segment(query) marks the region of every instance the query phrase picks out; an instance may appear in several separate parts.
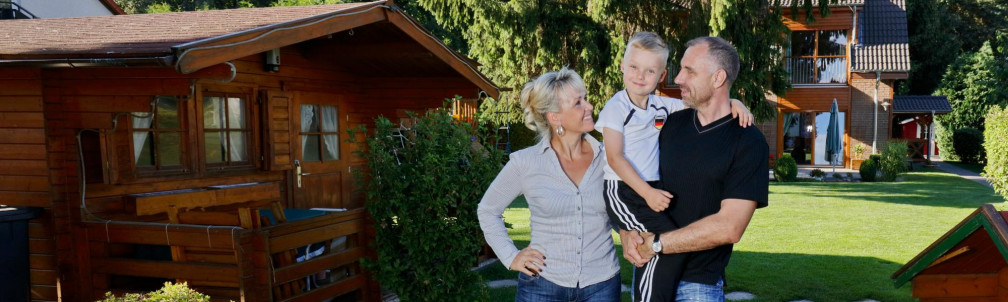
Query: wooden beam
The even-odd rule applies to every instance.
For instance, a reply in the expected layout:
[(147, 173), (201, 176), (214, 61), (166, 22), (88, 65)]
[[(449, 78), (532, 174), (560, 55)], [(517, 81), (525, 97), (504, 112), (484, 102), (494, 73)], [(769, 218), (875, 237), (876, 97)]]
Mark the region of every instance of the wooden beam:
[(157, 261), (108, 258), (92, 259), (92, 268), (95, 273), (103, 274), (133, 276), (148, 277), (173, 278), (191, 280), (225, 282), (238, 282), (238, 269), (235, 265), (212, 264), (203, 264)]
[(495, 99), (499, 99), (499, 91), (490, 80), (477, 71), (476, 66), (472, 66), (465, 62), (465, 58), (460, 57), (437, 40), (429, 36), (411, 20), (405, 16), (398, 10), (388, 12), (388, 20), (401, 30), (445, 62), (464, 77), (468, 79), (478, 87)]
[(274, 273), (274, 283), (284, 283), (299, 279), (319, 271), (337, 267), (355, 262), (364, 256), (364, 251), (360, 248), (354, 248), (340, 252), (326, 255), (284, 267), (277, 268)]
[(286, 22), (220, 37), (180, 45), (173, 47), (177, 58), (176, 69), (180, 72), (188, 74), (209, 66), (244, 57), (261, 53), (268, 50), (294, 44), (363, 25), (385, 20), (384, 10), (373, 6), (363, 6), (355, 9), (320, 15), (291, 22)]

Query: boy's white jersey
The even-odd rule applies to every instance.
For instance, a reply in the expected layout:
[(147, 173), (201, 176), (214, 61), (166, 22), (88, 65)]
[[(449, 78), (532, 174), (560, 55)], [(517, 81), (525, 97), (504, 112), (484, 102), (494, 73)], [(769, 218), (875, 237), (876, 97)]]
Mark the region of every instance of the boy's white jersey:
[[(643, 180), (648, 181), (659, 180), (658, 141), (661, 126), (669, 114), (687, 108), (682, 100), (678, 99), (653, 95), (649, 95), (646, 108), (640, 108), (633, 104), (625, 90), (621, 90), (608, 100), (601, 111), (595, 129), (601, 133), (605, 127), (623, 134), (623, 154)], [(622, 180), (608, 164), (609, 159), (605, 158), (604, 179), (609, 180)]]

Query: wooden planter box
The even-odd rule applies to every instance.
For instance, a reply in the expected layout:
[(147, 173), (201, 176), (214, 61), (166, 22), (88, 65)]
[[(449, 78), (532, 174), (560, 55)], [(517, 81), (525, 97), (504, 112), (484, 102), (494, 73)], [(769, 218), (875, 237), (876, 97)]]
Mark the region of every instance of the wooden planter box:
[[(214, 301), (319, 301), (359, 290), (357, 301), (368, 296), (367, 276), (360, 267), (359, 261), (365, 254), (365, 213), (362, 208), (343, 212), (333, 212), (310, 218), (254, 229), (226, 226), (152, 223), (121, 221), (99, 222), (82, 222), (90, 249), (89, 265), (83, 265), (90, 273), (92, 288), (91, 299), (99, 299), (108, 291), (119, 293), (139, 291), (138, 289), (121, 287), (122, 281), (143, 277), (189, 282), (191, 288), (211, 296)], [(138, 245), (171, 248), (174, 256), (178, 250), (188, 251), (191, 255), (184, 261), (157, 259), (140, 259), (133, 254), (120, 252)], [(323, 251), (307, 260), (297, 261), (297, 250), (316, 243), (323, 243)], [(331, 273), (338, 272), (341, 276), (327, 278), (323, 283), (313, 277), (327, 270)], [(333, 242), (345, 237), (345, 247), (331, 248)]]
[(864, 161), (863, 159), (851, 159), (850, 164), (850, 168), (854, 170), (859, 170), (861, 165)]

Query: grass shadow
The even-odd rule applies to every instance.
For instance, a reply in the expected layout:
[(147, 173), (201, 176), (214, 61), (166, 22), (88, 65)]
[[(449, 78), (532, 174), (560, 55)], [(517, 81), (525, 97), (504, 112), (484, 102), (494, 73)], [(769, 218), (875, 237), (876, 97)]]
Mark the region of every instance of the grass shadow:
[(990, 188), (958, 176), (933, 169), (919, 169), (914, 172), (907, 173), (901, 176), (902, 180), (897, 182), (805, 182), (785, 183), (771, 182), (771, 205), (775, 199), (805, 198), (840, 199), (847, 201), (865, 201), (922, 206), (950, 207), (961, 208), (975, 208), (988, 203), (999, 203), (1005, 200)]
[[(727, 270), (728, 282), (725, 292), (744, 291), (756, 295), (757, 299), (752, 301), (791, 301), (804, 299), (818, 302), (839, 301), (858, 301), (866, 299), (881, 301), (915, 301), (910, 295), (910, 286), (906, 285), (900, 288), (895, 288), (889, 276), (903, 264), (872, 257), (846, 256), (739, 251), (735, 250)], [(774, 286), (766, 286), (771, 279)]]

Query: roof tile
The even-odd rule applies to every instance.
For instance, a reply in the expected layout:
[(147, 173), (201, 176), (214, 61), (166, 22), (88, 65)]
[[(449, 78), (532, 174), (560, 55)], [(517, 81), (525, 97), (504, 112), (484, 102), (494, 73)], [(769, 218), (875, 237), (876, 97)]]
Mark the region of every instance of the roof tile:
[(0, 20), (0, 58), (25, 57), (45, 57), (55, 55), (95, 55), (106, 57), (133, 55), (158, 55), (169, 54), (172, 46), (197, 40), (342, 10), (375, 4), (371, 2), (327, 5), (233, 9), (189, 12), (104, 16), (94, 17)]
[(909, 51), (905, 0), (866, 0), (864, 7), (859, 13), (858, 20), (858, 42), (852, 50), (851, 71), (909, 72), (910, 68)]
[(895, 95), (893, 101), (893, 113), (929, 113), (933, 111), (936, 113), (947, 113), (953, 111), (946, 96), (914, 95)]

